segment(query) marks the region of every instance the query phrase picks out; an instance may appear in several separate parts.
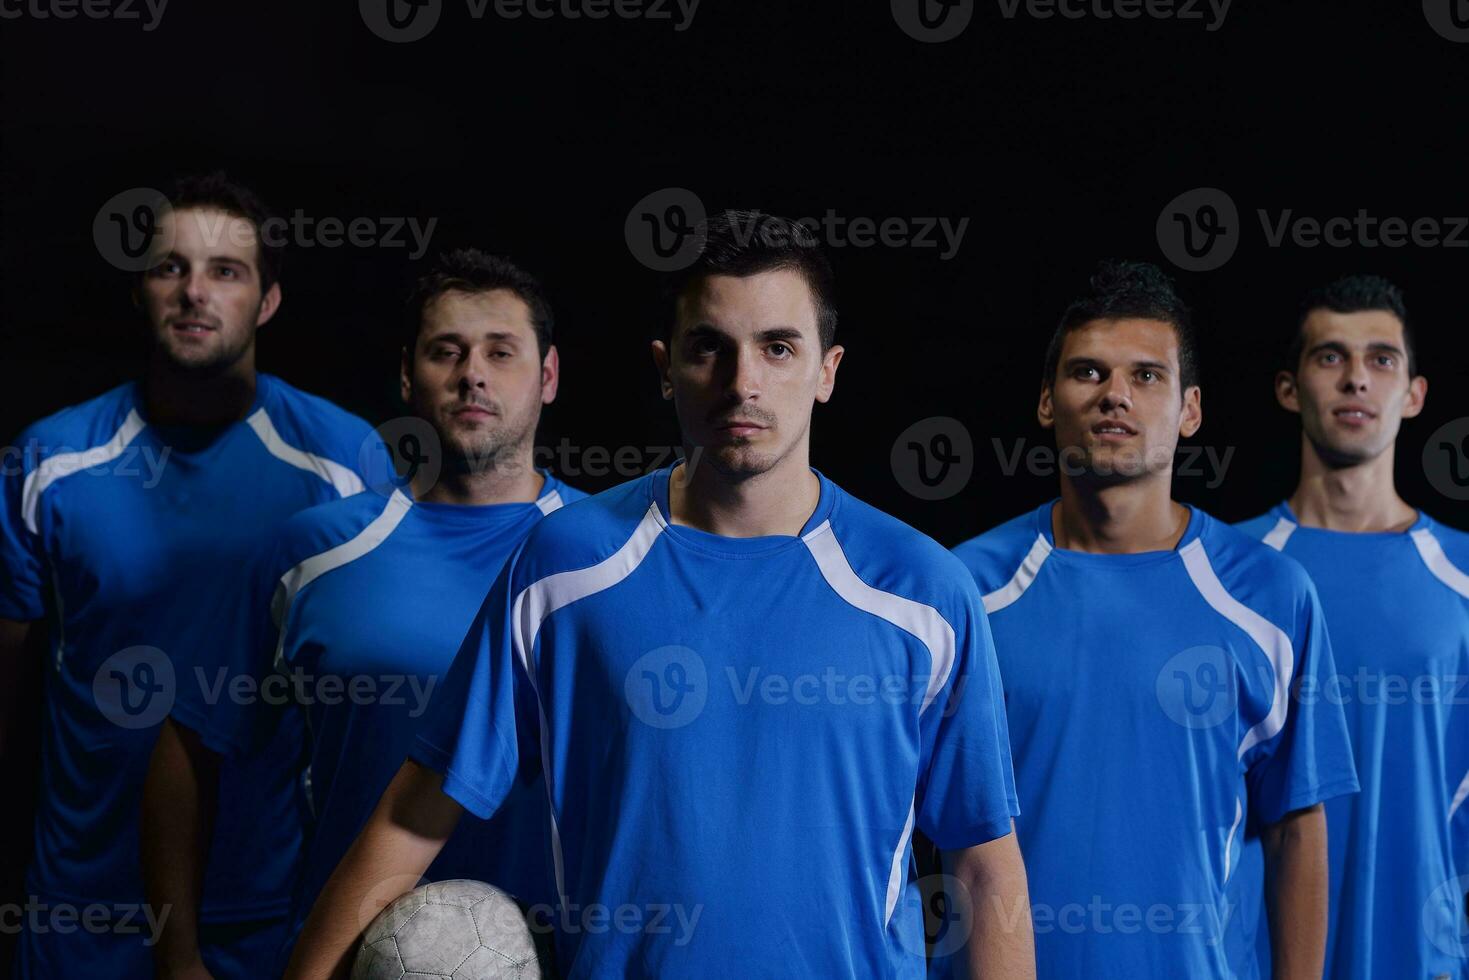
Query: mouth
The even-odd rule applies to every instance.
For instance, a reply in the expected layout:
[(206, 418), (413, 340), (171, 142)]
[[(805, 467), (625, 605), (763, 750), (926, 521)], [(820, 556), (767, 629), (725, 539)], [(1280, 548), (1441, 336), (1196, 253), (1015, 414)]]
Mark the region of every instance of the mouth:
[(1119, 440), (1131, 438), (1137, 435), (1137, 429), (1130, 424), (1119, 420), (1107, 420), (1094, 424), (1090, 430), (1092, 434), (1104, 440)]
[(1346, 405), (1334, 409), (1331, 414), (1339, 422), (1350, 427), (1359, 427), (1364, 426), (1377, 417), (1376, 413), (1364, 406), (1358, 405)]
[(767, 427), (745, 419), (733, 419), (723, 421), (716, 426), (717, 431), (736, 438), (748, 438), (764, 430)]
[(176, 319), (169, 324), (174, 332), (187, 335), (198, 336), (217, 331), (217, 326), (204, 320), (196, 319)]
[(452, 413), (453, 417), (460, 419), (475, 420), (488, 419), (496, 414), (492, 409), (479, 405), (469, 405), (455, 409)]

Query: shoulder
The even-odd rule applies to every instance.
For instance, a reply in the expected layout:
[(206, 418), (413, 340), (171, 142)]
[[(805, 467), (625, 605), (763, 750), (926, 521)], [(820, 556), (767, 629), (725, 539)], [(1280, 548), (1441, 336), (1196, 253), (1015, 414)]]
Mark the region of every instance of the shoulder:
[(374, 541), (379, 544), (392, 532), (411, 508), (411, 501), (399, 491), (388, 496), (370, 489), (349, 496), (328, 501), (296, 512), (282, 524), (276, 538), (276, 565), (289, 567), (315, 556), (326, 553), (360, 538), (370, 530), (374, 532)]
[(1421, 556), (1436, 578), (1464, 597), (1469, 599), (1469, 533), (1443, 525), (1425, 513), (1420, 527), (1412, 532), (1412, 536)]
[(257, 379), (263, 390), (261, 410), (277, 433), (298, 448), (330, 454), (338, 463), (355, 464), (364, 442), (373, 431), (372, 426), (365, 420), (322, 397), (305, 392), (272, 375), (260, 374)]
[(623, 548), (635, 546), (634, 538), (656, 532), (656, 524), (649, 514), (651, 501), (651, 473), (590, 496), (561, 485), (560, 490), (563, 506), (549, 513), (532, 528), (514, 559), (514, 586), (520, 588), (552, 575), (596, 565), (619, 553)]
[(807, 545), (828, 577), (842, 573), (843, 563), (861, 583), (871, 589), (937, 609), (950, 623), (963, 614), (963, 606), (979, 602), (973, 582), (961, 561), (933, 539), (904, 522), (833, 486), (836, 499), (827, 521), (804, 537)]
[(536, 502), (547, 515), (565, 505), (589, 497), (587, 493), (565, 483), (550, 472), (545, 472), (545, 483)]
[(16, 439), (16, 448), (20, 450), (29, 466), (37, 465), (46, 459), (105, 446), (127, 436), (131, 428), (141, 432), (142, 419), (134, 410), (133, 383), (118, 386), (91, 399), (62, 409), (27, 426)]
[(1012, 578), (1035, 546), (1040, 535), (1037, 529), (1037, 520), (1042, 512), (1049, 513), (1051, 501), (1041, 507), (1017, 516), (980, 535), (965, 541), (953, 549), (953, 553), (963, 564), (976, 583), (981, 593), (988, 594), (1005, 586)]
[(1200, 511), (1201, 528), (1197, 537), (1180, 551), (1196, 587), (1214, 604), (1224, 595), (1274, 624), (1286, 628), (1299, 621), (1303, 611), (1315, 604), (1315, 588), (1307, 572), (1299, 562), (1237, 528), (1216, 519)]
[(1235, 530), (1257, 541), (1265, 541), (1280, 525), (1284, 518), (1277, 508), (1273, 508), (1255, 517), (1238, 522), (1232, 525)]

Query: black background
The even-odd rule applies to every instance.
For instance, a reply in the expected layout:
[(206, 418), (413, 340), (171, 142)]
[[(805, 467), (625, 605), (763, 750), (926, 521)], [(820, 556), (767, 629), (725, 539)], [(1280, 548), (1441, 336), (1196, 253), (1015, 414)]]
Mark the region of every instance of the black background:
[[(842, 486), (951, 545), (1053, 495), (1055, 477), (1002, 473), (992, 441), (1046, 443), (1033, 418), (1041, 356), (1054, 320), (1099, 257), (1165, 260), (1154, 231), (1160, 211), (1178, 194), (1201, 185), (1224, 189), (1239, 207), (1244, 238), (1222, 269), (1177, 277), (1198, 311), (1206, 424), (1194, 443), (1234, 453), (1221, 483), (1180, 477), (1175, 493), (1231, 521), (1259, 513), (1293, 488), (1299, 444), (1295, 421), (1274, 405), (1270, 382), (1302, 288), (1346, 272), (1381, 272), (1405, 287), (1431, 392), (1424, 417), (1405, 426), (1397, 457), (1401, 493), (1448, 523), (1468, 527), (1465, 510), (1429, 485), (1420, 458), (1429, 433), (1466, 412), (1465, 248), (1269, 247), (1255, 212), (1444, 218), (1467, 215), (1463, 97), (1469, 86), (1469, 47), (1438, 36), (1416, 2), (1236, 2), (1218, 31), (1199, 21), (1004, 18), (995, 0), (978, 0), (969, 29), (948, 43), (922, 44), (900, 31), (887, 4), (703, 0), (688, 31), (665, 21), (473, 20), (461, 0), (447, 0), (437, 29), (417, 43), (390, 44), (368, 31), (355, 3), (291, 4), (171, 0), (156, 31), (135, 20), (3, 19), (3, 293), (0, 437), (137, 374), (141, 352), (127, 275), (107, 265), (91, 240), (92, 220), (107, 199), (133, 186), (164, 187), (176, 173), (218, 168), (259, 189), (278, 212), (321, 218), (437, 217), (432, 251), (468, 243), (510, 255), (546, 280), (557, 307), (563, 376), (560, 399), (544, 414), (542, 442), (607, 447), (667, 445), (677, 440), (670, 408), (659, 399), (646, 341), (656, 328), (656, 276), (624, 244), (624, 222), (636, 201), (663, 187), (687, 186), (711, 209), (740, 206), (799, 216), (970, 218), (958, 255), (942, 262), (937, 249), (837, 248), (843, 361), (833, 402), (816, 410), (813, 462)], [(395, 415), (398, 307), (415, 271), (405, 248), (355, 248), (294, 248), (285, 260), (285, 305), (260, 336), (260, 367), (378, 422)], [(888, 461), (895, 437), (912, 423), (939, 414), (959, 418), (975, 441), (974, 479), (949, 500), (922, 502), (901, 488)], [(570, 480), (600, 490), (617, 477)]]

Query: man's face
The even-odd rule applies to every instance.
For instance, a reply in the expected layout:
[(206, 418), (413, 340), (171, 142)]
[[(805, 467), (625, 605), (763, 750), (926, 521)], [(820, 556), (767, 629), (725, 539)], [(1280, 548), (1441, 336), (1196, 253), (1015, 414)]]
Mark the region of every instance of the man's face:
[(1344, 314), (1318, 308), (1310, 313), (1302, 326), (1303, 350), (1295, 375), (1283, 371), (1276, 377), (1277, 395), (1283, 406), (1300, 414), (1303, 430), (1325, 460), (1338, 465), (1354, 465), (1379, 456), (1395, 442), (1402, 420), (1420, 413), (1426, 393), (1426, 379), (1409, 377), (1402, 322), (1390, 311), (1372, 310)]
[(228, 368), (253, 351), (256, 328), (271, 319), (281, 300), (278, 283), (262, 292), (257, 237), (253, 224), (246, 219), (208, 208), (186, 208), (161, 214), (156, 242), (167, 248), (141, 280), (137, 299), (146, 314), (155, 348), (178, 369), (215, 373)]
[(717, 275), (701, 279), (679, 300), (675, 325), (669, 343), (653, 342), (654, 356), (661, 375), (664, 397), (673, 399), (685, 442), (727, 478), (744, 479), (766, 472), (795, 449), (806, 446), (813, 403), (830, 399), (842, 347), (821, 351), (814, 298), (804, 279), (795, 271), (781, 269), (740, 277)]
[(412, 361), (405, 355), (402, 370), (402, 396), (413, 412), (435, 428), (445, 453), (446, 462), (468, 472), (478, 472), (503, 461), (533, 439), (542, 405), (554, 400), (558, 382), (558, 356), (553, 346), (542, 359), (528, 305), (510, 290), (500, 289), (483, 292), (448, 291), (434, 298), (424, 310)]
[(1177, 334), (1170, 323), (1149, 319), (1094, 320), (1071, 331), (1065, 339), (1057, 372), (1050, 388), (1043, 387), (1038, 412), (1041, 425), (1054, 429), (1059, 458), (1066, 471), (1110, 482), (1121, 482), (1171, 470), (1178, 439), (1195, 433), (1201, 424), (1200, 392), (1197, 386), (1181, 390)]

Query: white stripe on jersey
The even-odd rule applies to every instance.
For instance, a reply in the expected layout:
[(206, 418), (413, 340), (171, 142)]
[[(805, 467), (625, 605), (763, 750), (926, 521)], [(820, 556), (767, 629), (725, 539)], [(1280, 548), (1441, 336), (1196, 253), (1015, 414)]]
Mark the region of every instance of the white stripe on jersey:
[(1262, 538), (1262, 542), (1276, 550), (1281, 551), (1296, 528), (1297, 524), (1282, 516), (1273, 528)]
[(1042, 534), (1038, 534), (1034, 544), (1008, 583), (1000, 589), (983, 596), (983, 602), (986, 613), (991, 614), (1000, 610), (1018, 600), (1033, 582), (1044, 562), (1051, 552), (1052, 547)]
[(332, 485), (341, 497), (350, 496), (365, 489), (362, 479), (349, 468), (327, 458), (303, 451), (286, 443), (274, 427), (263, 406), (245, 420), (270, 454), (294, 467), (313, 473)]
[(34, 534), (39, 534), (37, 516), (40, 499), (45, 490), (56, 481), (84, 469), (104, 464), (120, 456), (129, 443), (146, 427), (136, 409), (132, 409), (114, 435), (106, 443), (81, 451), (60, 453), (45, 460), (24, 480), (22, 492), (22, 513), (25, 526)]

